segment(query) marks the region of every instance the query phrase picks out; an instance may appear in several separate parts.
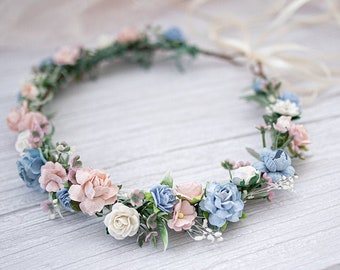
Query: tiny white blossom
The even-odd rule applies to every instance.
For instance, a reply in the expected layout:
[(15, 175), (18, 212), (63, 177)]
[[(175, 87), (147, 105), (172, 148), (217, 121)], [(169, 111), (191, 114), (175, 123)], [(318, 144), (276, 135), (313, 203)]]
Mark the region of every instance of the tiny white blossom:
[(20, 132), (18, 135), (17, 142), (16, 140), (15, 147), (16, 151), (20, 153), (20, 154), (25, 150), (23, 149), (28, 149), (32, 148), (29, 142), (29, 138), (31, 133), (29, 130), (27, 130)]

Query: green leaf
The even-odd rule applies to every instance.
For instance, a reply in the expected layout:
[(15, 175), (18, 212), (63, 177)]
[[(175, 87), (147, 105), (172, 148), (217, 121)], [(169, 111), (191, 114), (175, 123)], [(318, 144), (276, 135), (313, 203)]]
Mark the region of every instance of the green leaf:
[(80, 212), (81, 210), (79, 206), (80, 202), (72, 201), (71, 199), (70, 205), (73, 210)]
[(164, 249), (165, 252), (168, 246), (168, 234), (165, 222), (160, 220), (157, 223), (157, 227), (159, 231), (161, 239), (163, 243)]
[(226, 223), (221, 227), (221, 231), (224, 232), (226, 230), (228, 223), (228, 221), (226, 221)]
[(145, 200), (149, 201), (153, 203), (154, 203), (154, 200), (152, 194), (149, 192), (145, 192)]
[(252, 154), (252, 156), (260, 161), (261, 161), (261, 159), (260, 154), (255, 151), (254, 149), (247, 147), (246, 148), (246, 149), (251, 156)]
[(161, 211), (162, 210), (158, 209), (154, 204), (153, 206), (153, 212), (157, 214), (157, 213)]
[(243, 212), (241, 217), (239, 218), (242, 219), (247, 218), (247, 215)]
[(255, 183), (259, 180), (259, 176), (257, 173), (255, 176), (251, 178), (249, 182), (249, 186), (251, 186), (255, 184), (257, 184)]
[(209, 213), (207, 212), (203, 212), (203, 214), (204, 218), (208, 219), (209, 217)]
[(173, 179), (171, 175), (170, 174), (169, 172), (163, 179), (161, 183), (161, 185), (166, 185), (170, 187), (171, 189), (173, 186)]
[(190, 202), (190, 204), (194, 205), (195, 204), (201, 201), (202, 197), (203, 196), (197, 196), (193, 198)]

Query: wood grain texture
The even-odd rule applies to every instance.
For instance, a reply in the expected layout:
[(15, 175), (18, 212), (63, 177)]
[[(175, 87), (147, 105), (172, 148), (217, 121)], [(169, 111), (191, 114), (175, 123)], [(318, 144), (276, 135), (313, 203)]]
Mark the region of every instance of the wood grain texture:
[[(17, 175), (15, 161), (19, 158), (14, 149), (15, 135), (5, 127), (5, 116), (14, 105), (20, 82), (28, 78), (30, 67), (53, 50), (34, 48), (11, 49), (6, 46), (0, 50), (0, 71), (2, 75), (0, 97), (0, 166), (0, 269), (229, 269), (340, 269), (340, 263), (340, 139), (340, 101), (339, 86), (319, 95), (316, 102), (304, 108), (302, 120), (310, 132), (313, 143), (307, 161), (296, 161), (295, 168), (300, 177), (296, 183), (295, 193), (277, 192), (274, 202), (270, 203), (264, 201), (252, 202), (246, 205), (247, 218), (236, 224), (231, 224), (224, 235), (225, 241), (220, 243), (194, 242), (185, 234), (170, 232), (169, 247), (167, 252), (149, 245), (141, 249), (136, 245), (134, 238), (118, 241), (106, 235), (102, 219), (78, 214), (65, 214), (65, 219), (49, 220), (39, 205), (47, 196), (27, 189)], [(244, 146), (261, 148), (260, 136), (254, 127), (260, 123), (262, 112), (255, 104), (247, 103), (239, 98), (243, 91), (251, 82), (251, 77), (246, 69), (233, 67), (223, 62), (205, 57), (201, 57), (188, 65), (184, 74), (179, 73), (172, 64), (159, 61), (153, 69), (146, 71), (129, 64), (110, 65), (101, 71), (99, 80), (81, 82), (62, 89), (47, 110), (58, 113), (53, 121), (56, 127), (55, 141), (64, 140), (75, 147), (86, 166), (103, 168), (111, 174), (113, 181), (123, 184), (125, 188), (149, 188), (160, 180), (166, 171), (171, 170), (176, 182), (222, 180), (227, 177), (226, 171), (221, 168), (220, 162), (227, 158), (252, 160), (245, 151)], [(329, 51), (340, 47), (339, 36), (329, 35)], [(176, 13), (170, 12), (167, 16), (155, 22), (170, 22), (177, 18)], [(315, 39), (316, 46), (324, 46), (324, 41)]]

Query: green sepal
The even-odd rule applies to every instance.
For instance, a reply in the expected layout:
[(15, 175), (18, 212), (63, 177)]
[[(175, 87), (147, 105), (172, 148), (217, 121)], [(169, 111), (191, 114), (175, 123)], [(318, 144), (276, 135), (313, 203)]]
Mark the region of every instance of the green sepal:
[(226, 221), (224, 225), (221, 227), (221, 231), (224, 232), (226, 230), (228, 223), (228, 221)]

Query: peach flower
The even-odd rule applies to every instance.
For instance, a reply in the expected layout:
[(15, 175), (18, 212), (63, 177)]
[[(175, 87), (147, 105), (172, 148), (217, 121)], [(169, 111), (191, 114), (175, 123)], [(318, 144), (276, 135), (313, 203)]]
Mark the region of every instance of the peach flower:
[(307, 145), (311, 143), (306, 129), (305, 129), (303, 125), (299, 124), (295, 124), (290, 127), (289, 134), (290, 137), (294, 136), (294, 137), (290, 145), (291, 145), (292, 150), (298, 153), (300, 152), (300, 148), (306, 147)]
[(66, 171), (61, 164), (57, 162), (55, 163), (54, 163), (50, 161), (41, 167), (41, 175), (39, 179), (39, 181), (41, 188), (49, 192), (56, 192), (63, 188), (67, 180), (67, 175)]
[(103, 171), (98, 169), (85, 168), (77, 169), (76, 175), (76, 179), (78, 184), (72, 185), (69, 190), (69, 194), (70, 198), (74, 201), (80, 202), (79, 206), (82, 212), (92, 215), (102, 210), (105, 205), (109, 205), (114, 203), (117, 199), (117, 194), (119, 190), (117, 186), (112, 184), (109, 175)]
[(30, 100), (35, 100), (39, 93), (39, 91), (37, 87), (31, 83), (26, 83), (21, 90), (21, 96), (22, 96)]
[(22, 126), (22, 124), (24, 117), (28, 112), (27, 104), (28, 103), (24, 102), (23, 106), (19, 108), (15, 108), (11, 110), (6, 119), (8, 127), (13, 131), (18, 132), (24, 130)]
[(193, 202), (194, 200), (201, 199), (202, 195), (203, 197), (204, 190), (201, 184), (199, 184), (195, 182), (189, 182), (180, 185), (176, 185), (174, 188), (174, 190), (175, 194), (180, 196), (186, 199), (190, 202)]
[(136, 29), (131, 27), (126, 27), (119, 33), (116, 39), (117, 42), (120, 43), (132, 43), (138, 40), (141, 36), (140, 32)]
[(172, 219), (168, 220), (168, 227), (178, 232), (183, 230), (187, 230), (190, 229), (195, 222), (195, 218), (197, 217), (197, 214), (194, 207), (187, 201), (178, 200), (174, 208), (173, 216)]
[(54, 54), (53, 58), (54, 62), (59, 65), (74, 65), (80, 57), (81, 49), (80, 47), (68, 47), (66, 46), (61, 48)]

